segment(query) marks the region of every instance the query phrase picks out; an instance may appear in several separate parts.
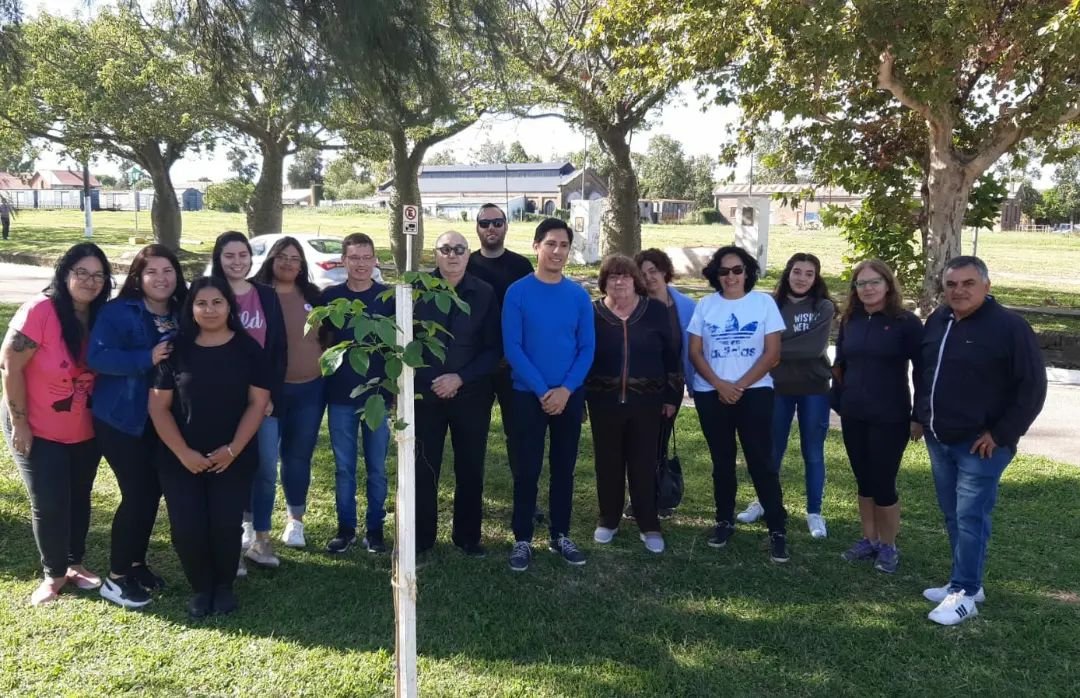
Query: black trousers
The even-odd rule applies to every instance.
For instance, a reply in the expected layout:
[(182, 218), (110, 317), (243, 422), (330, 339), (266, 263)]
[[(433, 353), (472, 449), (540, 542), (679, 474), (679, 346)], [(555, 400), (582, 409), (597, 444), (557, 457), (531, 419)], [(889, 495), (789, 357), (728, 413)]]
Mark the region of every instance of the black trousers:
[(736, 436), (737, 434), (758, 500), (764, 509), (766, 522), (770, 532), (785, 532), (787, 515), (784, 506), (779, 474), (772, 471), (772, 440), (771, 436), (774, 393), (773, 388), (753, 388), (745, 391), (739, 401), (731, 405), (722, 402), (716, 391), (702, 392), (695, 391), (694, 396), (702, 431), (710, 451), (713, 467), (714, 498), (716, 509), (716, 522), (734, 524), (734, 513), (737, 487), (736, 468)]
[(142, 435), (134, 436), (121, 431), (95, 417), (94, 422), (95, 433), (103, 454), (115, 476), (121, 493), (121, 501), (114, 515), (111, 530), (110, 567), (112, 574), (124, 576), (134, 563), (145, 564), (148, 545), (156, 520), (162, 493), (157, 469), (153, 463), (160, 443), (149, 419)]
[(641, 405), (596, 404), (589, 401), (589, 416), (593, 437), (595, 457), (596, 485), (599, 507), (599, 525), (611, 529), (618, 527), (623, 512), (625, 488), (628, 481), (631, 502), (637, 524), (642, 532), (658, 532), (660, 528), (657, 512), (656, 491), (657, 446), (664, 420), (660, 404)]
[(446, 434), (450, 432), (455, 477), (452, 540), (458, 546), (480, 543), (484, 468), (491, 412), (490, 384), (464, 386), (454, 398), (444, 400), (428, 393), (416, 402), (416, 548), (422, 551), (432, 547), (436, 540), (438, 513), (438, 484), (441, 472)]
[(10, 218), (5, 217), (0, 220), (0, 225), (2, 225), (2, 236), (5, 241), (9, 238), (10, 222)]
[[(29, 456), (22, 456), (11, 452), (30, 499), (32, 530), (40, 555), (45, 574), (51, 577), (64, 577), (69, 566), (83, 563), (91, 510), (91, 493), (101, 455), (97, 442), (93, 439), (73, 444), (66, 444), (35, 437), (32, 440)], [(12, 431), (9, 412), (6, 399), (0, 399), (0, 424), (10, 447)]]
[(515, 412), (513, 395), (514, 393), (510, 366), (504, 361), (492, 376), (492, 388), (489, 409), (497, 399), (500, 408), (504, 435), (506, 444), (508, 463), (512, 475), (516, 472), (515, 459), (512, 447), (513, 441), (511, 437)]
[(851, 467), (857, 483), (859, 497), (873, 499), (876, 506), (885, 507), (895, 505), (898, 501), (896, 482), (903, 455), (910, 441), (910, 422), (877, 423), (845, 417), (841, 419), (842, 434)]
[(231, 584), (235, 579), (241, 551), (242, 521), (244, 508), (249, 501), (252, 482), (258, 463), (257, 445), (253, 441), (226, 471), (220, 474), (208, 473), (194, 474), (187, 470), (163, 444), (159, 449), (156, 464), (169, 515), (172, 541), (188, 580), (196, 593), (212, 592), (215, 586)]

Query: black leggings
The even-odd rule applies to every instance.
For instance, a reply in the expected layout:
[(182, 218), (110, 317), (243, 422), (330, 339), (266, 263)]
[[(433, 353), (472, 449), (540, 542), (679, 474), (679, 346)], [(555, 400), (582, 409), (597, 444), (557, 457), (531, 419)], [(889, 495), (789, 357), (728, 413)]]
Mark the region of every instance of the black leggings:
[(252, 481), (257, 467), (258, 452), (254, 442), (245, 449), (225, 472), (194, 474), (187, 470), (166, 447), (161, 446), (156, 462), (170, 520), (172, 542), (188, 580), (196, 593), (211, 592), (216, 586), (229, 585), (234, 581), (240, 556), (243, 511), (249, 501)]
[(753, 388), (745, 391), (740, 399), (733, 405), (723, 403), (715, 391), (695, 391), (694, 396), (702, 431), (709, 448), (713, 466), (714, 497), (717, 523), (734, 524), (734, 512), (737, 486), (736, 469), (736, 434), (739, 439), (750, 476), (759, 501), (764, 509), (766, 522), (770, 532), (785, 532), (787, 515), (783, 505), (783, 497), (779, 474), (772, 469), (772, 414), (774, 402), (773, 388)]
[[(69, 566), (81, 564), (84, 557), (91, 510), (91, 492), (101, 455), (97, 442), (93, 439), (73, 444), (66, 444), (33, 437), (29, 457), (11, 452), (29, 495), (33, 533), (40, 555), (45, 574), (53, 578), (64, 577)], [(6, 399), (0, 399), (0, 424), (10, 447), (12, 430)]]
[(118, 576), (126, 575), (134, 563), (145, 564), (146, 554), (161, 499), (161, 488), (154, 459), (158, 445), (157, 435), (148, 419), (143, 435), (134, 436), (118, 430), (95, 417), (94, 430), (103, 453), (116, 478), (121, 495), (121, 501), (113, 518), (111, 534), (110, 567), (112, 573)]
[(841, 417), (842, 435), (853, 473), (856, 479), (859, 497), (874, 499), (875, 506), (886, 507), (894, 505), (898, 502), (896, 482), (902, 458), (910, 439), (910, 422), (879, 423)]

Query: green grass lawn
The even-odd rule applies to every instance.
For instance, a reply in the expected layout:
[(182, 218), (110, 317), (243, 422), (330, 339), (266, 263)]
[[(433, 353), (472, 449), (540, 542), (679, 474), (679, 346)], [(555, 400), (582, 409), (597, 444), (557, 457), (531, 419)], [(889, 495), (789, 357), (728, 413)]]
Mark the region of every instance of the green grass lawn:
[[(792, 561), (780, 567), (768, 561), (763, 526), (747, 526), (720, 552), (706, 547), (703, 533), (712, 519), (710, 466), (694, 410), (686, 409), (677, 424), (688, 493), (676, 519), (665, 526), (669, 549), (662, 557), (646, 554), (629, 524), (606, 549), (590, 543), (596, 512), (591, 439), (585, 429), (577, 472), (572, 533), (589, 555), (588, 565), (574, 570), (541, 549), (527, 574), (507, 570), (511, 489), (500, 425), (492, 423), (483, 532), (491, 554), (485, 561), (465, 560), (449, 543), (451, 468), (446, 466), (441, 492), (440, 542), (430, 563), (419, 571), (418, 621), (420, 686), (424, 696), (901, 696), (956, 695), (1051, 696), (1075, 694), (1080, 666), (1080, 520), (1075, 515), (1080, 469), (1032, 457), (1020, 456), (1003, 478), (987, 575), (987, 599), (979, 617), (952, 629), (927, 622), (922, 587), (944, 583), (949, 571), (947, 545), (922, 444), (909, 448), (898, 483), (904, 508), (900, 572), (891, 577), (839, 560), (839, 553), (859, 535), (853, 483), (838, 433), (827, 442), (828, 482), (824, 507), (831, 537), (812, 541), (802, 520), (803, 487), (797, 448), (790, 449), (783, 477), (791, 519)], [(91, 594), (65, 593), (59, 603), (35, 610), (26, 604), (40, 571), (30, 528), (27, 498), (5, 447), (0, 450), (0, 689), (0, 695), (138, 695), (367, 696), (393, 693), (393, 608), (389, 558), (357, 551), (333, 559), (320, 550), (334, 530), (333, 469), (325, 429), (315, 456), (305, 552), (278, 548), (284, 563), (275, 571), (254, 570), (238, 584), (241, 609), (232, 616), (191, 623), (185, 616), (186, 583), (168, 541), (167, 519), (161, 510), (149, 557), (171, 586), (143, 612), (126, 612)], [(114, 477), (103, 464), (96, 485), (86, 564), (104, 574), (107, 564), (110, 520), (118, 500)], [(279, 491), (274, 534), (280, 533), (284, 514)], [(751, 496), (744, 470), (739, 505)]]

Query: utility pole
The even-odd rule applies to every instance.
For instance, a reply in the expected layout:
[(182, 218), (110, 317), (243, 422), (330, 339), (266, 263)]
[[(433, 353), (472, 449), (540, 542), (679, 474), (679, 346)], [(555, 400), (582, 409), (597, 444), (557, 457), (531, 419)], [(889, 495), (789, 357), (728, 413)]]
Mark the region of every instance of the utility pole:
[(93, 236), (91, 192), (89, 166), (89, 156), (83, 159), (83, 204), (85, 224), (84, 236), (89, 239)]

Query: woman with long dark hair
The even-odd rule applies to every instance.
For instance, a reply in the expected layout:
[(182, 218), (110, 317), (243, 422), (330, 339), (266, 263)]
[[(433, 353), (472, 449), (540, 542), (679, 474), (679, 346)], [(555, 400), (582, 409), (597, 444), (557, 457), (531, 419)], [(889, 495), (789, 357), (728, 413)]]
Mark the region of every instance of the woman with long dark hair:
[(689, 326), (689, 353), (696, 370), (694, 396), (702, 431), (708, 445), (712, 461), (716, 523), (707, 542), (713, 548), (723, 548), (734, 533), (734, 512), (736, 492), (736, 434), (741, 444), (746, 464), (768, 525), (771, 561), (782, 563), (789, 559), (786, 537), (786, 514), (779, 475), (772, 468), (772, 415), (774, 403), (773, 382), (769, 372), (777, 363), (780, 353), (780, 335), (785, 326), (775, 302), (766, 294), (752, 291), (760, 271), (758, 263), (749, 253), (735, 246), (719, 248), (702, 272), (716, 292), (698, 301)]
[[(260, 463), (253, 482), (249, 506), (245, 509), (242, 541), (246, 558), (259, 565), (274, 568), (281, 562), (274, 553), (270, 540), (271, 519), (276, 491), (277, 473), (277, 446), (279, 435), (278, 410), (287, 369), (287, 340), (284, 317), (278, 296), (270, 286), (247, 280), (252, 271), (252, 250), (246, 235), (237, 231), (227, 231), (217, 237), (212, 256), (212, 276), (227, 281), (235, 297), (239, 319), (243, 328), (266, 351), (270, 374), (266, 379), (271, 392), (266, 417), (260, 428)], [(246, 569), (241, 565), (240, 574), (246, 574)]]
[(188, 604), (189, 615), (198, 619), (211, 612), (225, 614), (235, 609), (237, 604), (233, 589), (240, 557), (240, 532), (244, 506), (250, 499), (251, 481), (258, 464), (258, 446), (254, 439), (269, 402), (270, 373), (266, 353), (243, 329), (238, 318), (238, 306), (227, 281), (214, 277), (204, 277), (193, 282), (181, 311), (180, 331), (170, 357), (158, 365), (149, 399), (149, 414), (162, 443), (156, 463), (169, 514), (172, 540), (194, 593)]
[[(771, 372), (774, 384), (773, 439), (772, 464), (776, 473), (780, 471), (794, 415), (798, 416), (801, 452), (804, 463), (806, 494), (806, 518), (812, 538), (826, 538), (827, 528), (821, 512), (825, 480), (824, 444), (828, 432), (829, 412), (830, 365), (827, 353), (830, 331), (835, 308), (821, 274), (820, 260), (811, 253), (796, 253), (788, 261), (773, 294), (785, 325), (781, 338), (780, 362)], [(761, 517), (765, 511), (755, 499), (737, 518), (740, 523), (751, 523)]]
[(322, 349), (317, 331), (308, 331), (307, 316), (314, 306), (319, 304), (321, 292), (310, 280), (307, 261), (301, 245), (295, 238), (284, 236), (273, 244), (264, 263), (255, 275), (253, 281), (273, 288), (277, 294), (285, 324), (285, 334), (287, 342), (287, 365), (279, 402), (274, 406), (278, 429), (276, 436), (267, 419), (259, 433), (260, 458), (265, 462), (280, 455), (281, 479), (287, 506), (287, 520), (281, 539), (286, 546), (300, 548), (306, 545), (303, 520), (311, 476), (311, 461), (316, 445), (325, 407), (322, 378), (319, 361)]
[(834, 365), (834, 404), (840, 417), (844, 443), (858, 487), (858, 505), (863, 537), (841, 555), (847, 561), (874, 559), (874, 568), (885, 573), (895, 573), (899, 560), (896, 542), (900, 521), (900, 509), (896, 482), (902, 458), (909, 441), (921, 439), (923, 427), (914, 419), (908, 375), (909, 363), (920, 376), (923, 325), (917, 317), (903, 308), (900, 289), (892, 272), (882, 261), (871, 259), (859, 263), (852, 271), (849, 296), (842, 315)]
[(147, 401), (155, 367), (170, 356), (178, 328), (178, 314), (187, 289), (177, 255), (163, 245), (151, 244), (138, 251), (117, 297), (104, 306), (91, 335), (88, 362), (97, 375), (93, 408), (95, 433), (104, 456), (116, 478), (122, 498), (113, 519), (111, 534), (110, 571), (99, 592), (105, 599), (128, 608), (139, 608), (150, 602), (149, 592), (162, 589), (165, 583), (146, 563), (146, 554), (161, 499), (161, 488), (153, 461), (159, 444), (148, 414)]
[(68, 250), (57, 263), (52, 281), (44, 293), (23, 304), (10, 322), (0, 353), (4, 398), (0, 404), (0, 424), (29, 495), (34, 535), (46, 577), (31, 595), (31, 604), (38, 605), (56, 600), (63, 586), (69, 581), (85, 591), (101, 585), (100, 578), (82, 566), (91, 510), (90, 496), (101, 454), (94, 435), (91, 411), (94, 375), (86, 361), (87, 340), (112, 287), (111, 267), (102, 249), (91, 243), (79, 243)]

